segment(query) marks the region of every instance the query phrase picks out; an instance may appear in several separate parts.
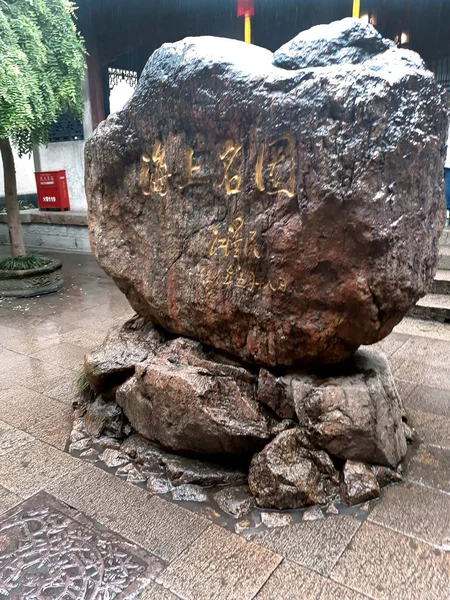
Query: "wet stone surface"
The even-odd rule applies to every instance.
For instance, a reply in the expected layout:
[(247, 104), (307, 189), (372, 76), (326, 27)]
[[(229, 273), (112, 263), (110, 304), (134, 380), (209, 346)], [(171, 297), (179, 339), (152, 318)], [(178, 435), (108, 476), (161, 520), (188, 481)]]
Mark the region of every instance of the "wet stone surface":
[(256, 506), (255, 500), (247, 484), (247, 467), (241, 470), (227, 466), (167, 452), (155, 443), (147, 442), (132, 430), (128, 437), (118, 440), (109, 439), (109, 445), (114, 441), (114, 447), (105, 447), (105, 436), (91, 438), (82, 424), (83, 418), (78, 416), (75, 420), (74, 431), (84, 431), (85, 438), (80, 439), (82, 452), (68, 440), (66, 449), (70, 454), (92, 463), (97, 467), (126, 481), (207, 518), (214, 523), (245, 536), (268, 529), (286, 527), (304, 521), (332, 517), (340, 514), (351, 515), (360, 520), (367, 520), (368, 511), (361, 510), (361, 506), (346, 506), (336, 498), (334, 503), (322, 507), (314, 506), (304, 509), (280, 510), (265, 510)]
[(38, 599), (60, 599), (107, 600), (129, 598), (148, 585), (166, 565), (162, 560), (146, 553), (115, 534), (98, 530), (89, 519), (63, 505), (43, 492), (1, 516), (0, 522), (0, 598), (11, 600)]

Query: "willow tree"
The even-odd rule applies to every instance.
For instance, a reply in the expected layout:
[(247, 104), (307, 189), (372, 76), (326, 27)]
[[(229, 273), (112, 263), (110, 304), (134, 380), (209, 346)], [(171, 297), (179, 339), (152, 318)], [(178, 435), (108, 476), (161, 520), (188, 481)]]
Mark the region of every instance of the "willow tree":
[(47, 143), (49, 128), (62, 114), (71, 114), (77, 119), (82, 119), (82, 84), (85, 66), (83, 41), (77, 32), (74, 21), (74, 4), (68, 0), (0, 0), (0, 148), (3, 165), (5, 192), (5, 200), (12, 257), (25, 257), (25, 252), (17, 194), (17, 186), (12, 145), (17, 148), (19, 155), (30, 153), (34, 145)]

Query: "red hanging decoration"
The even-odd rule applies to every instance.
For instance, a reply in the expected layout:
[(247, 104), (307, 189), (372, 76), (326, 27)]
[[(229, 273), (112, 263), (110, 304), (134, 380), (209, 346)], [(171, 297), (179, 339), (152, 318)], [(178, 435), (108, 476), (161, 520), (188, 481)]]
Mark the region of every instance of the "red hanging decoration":
[(254, 12), (254, 0), (237, 0), (237, 15), (238, 17), (247, 16), (253, 17), (255, 13)]

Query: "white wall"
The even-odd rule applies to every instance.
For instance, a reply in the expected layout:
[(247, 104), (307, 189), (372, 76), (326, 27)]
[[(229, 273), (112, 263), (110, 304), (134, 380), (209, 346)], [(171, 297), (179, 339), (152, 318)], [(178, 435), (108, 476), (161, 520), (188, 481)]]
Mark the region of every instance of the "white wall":
[(87, 211), (87, 205), (84, 186), (84, 147), (85, 143), (82, 139), (78, 141), (62, 142), (51, 143), (46, 147), (39, 147), (39, 171), (52, 171), (65, 170), (67, 179), (70, 207), (71, 211)]
[[(13, 148), (17, 182), (18, 194), (36, 194), (36, 186), (34, 174), (34, 163), (32, 154), (24, 156), (21, 158), (18, 157), (17, 153)], [(0, 156), (0, 196), (4, 196), (4, 187), (3, 166)]]

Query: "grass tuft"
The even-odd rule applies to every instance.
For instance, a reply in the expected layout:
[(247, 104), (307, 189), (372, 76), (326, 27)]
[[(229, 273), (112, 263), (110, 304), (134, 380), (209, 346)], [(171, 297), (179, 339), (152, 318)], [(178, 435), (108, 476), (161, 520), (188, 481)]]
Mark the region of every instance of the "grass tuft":
[[(26, 210), (36, 209), (36, 206), (28, 202), (19, 199), (17, 202), (18, 202), (19, 211)], [(2, 205), (4, 206), (0, 206), (0, 214), (5, 214), (6, 212), (6, 206)]]
[(78, 370), (76, 376), (75, 385), (77, 393), (79, 397), (84, 398), (88, 400), (90, 399), (94, 399), (96, 395), (94, 391), (91, 387), (85, 373), (84, 367), (85, 366), (81, 365)]
[(8, 271), (37, 269), (46, 266), (50, 262), (49, 258), (40, 255), (34, 254), (28, 254), (21, 257), (11, 257), (1, 260), (0, 261), (0, 270), (6, 270)]

